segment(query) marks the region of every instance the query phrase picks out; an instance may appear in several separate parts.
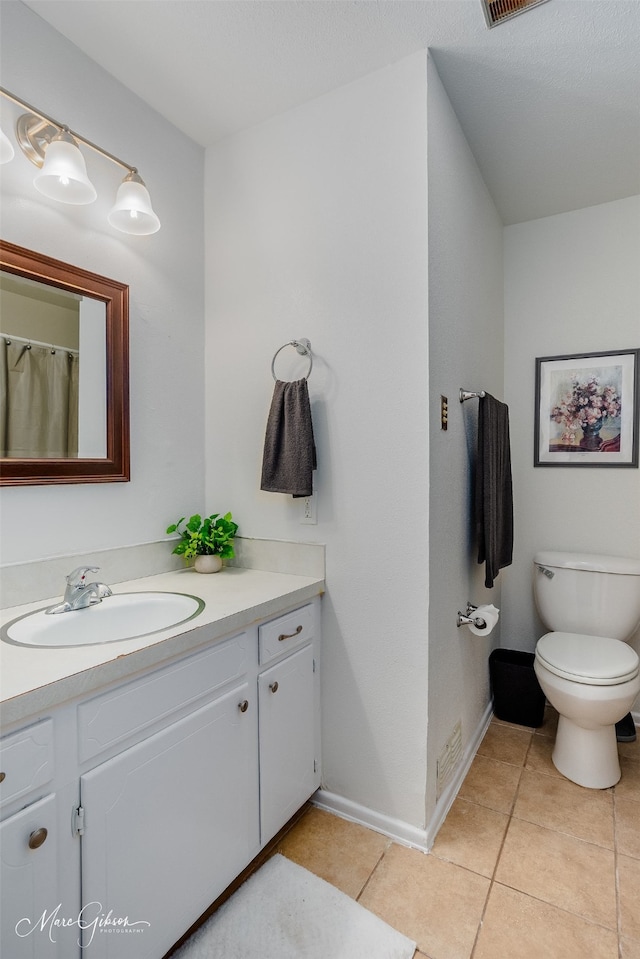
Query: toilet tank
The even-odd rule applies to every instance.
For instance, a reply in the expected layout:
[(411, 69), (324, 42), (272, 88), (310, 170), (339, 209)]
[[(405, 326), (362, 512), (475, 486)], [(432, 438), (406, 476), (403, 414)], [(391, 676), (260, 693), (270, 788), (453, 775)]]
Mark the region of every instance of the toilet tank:
[(640, 560), (606, 555), (549, 551), (540, 551), (534, 555), (533, 577), (535, 602), (541, 619), (548, 630), (609, 637), (628, 641), (640, 622)]

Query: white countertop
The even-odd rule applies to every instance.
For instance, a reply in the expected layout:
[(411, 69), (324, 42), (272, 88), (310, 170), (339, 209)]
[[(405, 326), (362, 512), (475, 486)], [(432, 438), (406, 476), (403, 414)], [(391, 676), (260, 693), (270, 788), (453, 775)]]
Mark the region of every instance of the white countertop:
[[(102, 644), (49, 649), (13, 645), (0, 640), (0, 695), (2, 725), (7, 726), (94, 690), (108, 683), (126, 678), (245, 627), (258, 620), (272, 616), (308, 601), (324, 591), (324, 580), (319, 578), (228, 566), (218, 574), (204, 575), (188, 569), (141, 578), (112, 586), (114, 594), (153, 590), (187, 593), (205, 600), (205, 607), (201, 614), (187, 623), (142, 637)], [(1, 610), (0, 627), (26, 614), (60, 601), (60, 595), (46, 600)]]

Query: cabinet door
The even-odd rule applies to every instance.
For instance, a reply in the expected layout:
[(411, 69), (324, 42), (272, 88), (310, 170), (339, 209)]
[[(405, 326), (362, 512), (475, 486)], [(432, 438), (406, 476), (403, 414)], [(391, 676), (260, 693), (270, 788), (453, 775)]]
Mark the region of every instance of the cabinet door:
[(94, 920), (96, 925), (85, 930), (83, 959), (159, 959), (245, 866), (258, 850), (257, 711), (245, 683), (81, 777), (82, 804), (85, 812), (85, 831), (82, 841), (83, 900), (87, 922)]
[[(63, 919), (61, 897), (57, 880), (55, 795), (49, 795), (14, 814), (0, 824), (2, 919), (0, 942), (0, 954), (8, 959), (35, 959), (71, 956), (80, 952), (76, 943), (78, 936), (77, 926), (71, 936), (68, 929), (60, 929), (53, 921)], [(71, 905), (65, 902), (64, 909)]]
[(261, 843), (267, 842), (311, 795), (319, 785), (318, 759), (315, 755), (316, 729), (316, 698), (314, 690), (314, 666), (313, 649), (310, 644), (259, 675), (260, 749), (260, 785)]

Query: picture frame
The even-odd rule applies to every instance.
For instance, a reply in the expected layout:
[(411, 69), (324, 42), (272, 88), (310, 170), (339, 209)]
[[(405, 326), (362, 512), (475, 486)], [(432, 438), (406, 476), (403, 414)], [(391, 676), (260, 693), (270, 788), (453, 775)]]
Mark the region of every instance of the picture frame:
[(639, 375), (640, 349), (631, 349), (536, 358), (534, 466), (591, 467), (638, 467), (639, 393), (638, 379)]

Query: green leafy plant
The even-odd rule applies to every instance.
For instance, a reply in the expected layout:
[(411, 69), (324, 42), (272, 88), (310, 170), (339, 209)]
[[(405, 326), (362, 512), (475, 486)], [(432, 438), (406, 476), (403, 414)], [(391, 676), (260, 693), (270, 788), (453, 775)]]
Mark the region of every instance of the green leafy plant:
[(191, 516), (185, 527), (181, 528), (186, 518), (184, 516), (176, 523), (169, 526), (166, 530), (167, 534), (178, 532), (181, 536), (181, 540), (172, 551), (174, 554), (181, 555), (188, 561), (198, 555), (218, 555), (225, 560), (234, 556), (233, 540), (238, 529), (238, 525), (232, 519), (232, 515), (229, 511), (223, 517), (219, 514), (213, 514), (203, 520), (199, 513)]

